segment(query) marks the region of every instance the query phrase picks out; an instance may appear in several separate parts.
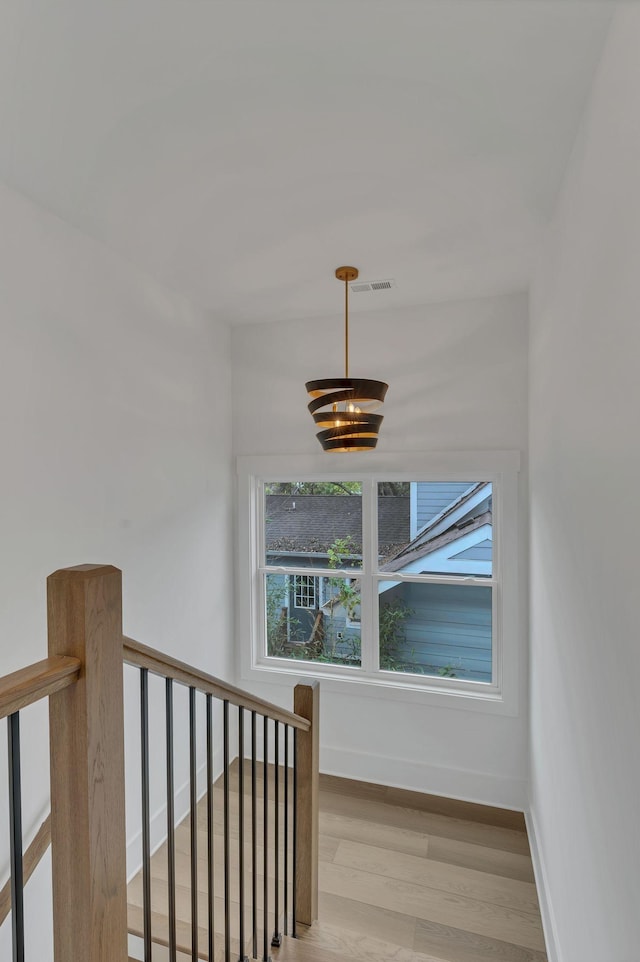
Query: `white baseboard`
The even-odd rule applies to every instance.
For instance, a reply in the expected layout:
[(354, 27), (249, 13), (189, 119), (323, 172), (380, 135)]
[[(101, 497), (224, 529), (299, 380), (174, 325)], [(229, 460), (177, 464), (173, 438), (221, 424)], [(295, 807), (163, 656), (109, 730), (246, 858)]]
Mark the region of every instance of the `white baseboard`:
[(476, 771), (423, 764), (417, 762), (370, 753), (357, 752), (338, 747), (322, 746), (320, 756), (320, 769), (324, 773), (441, 796), (518, 811), (524, 811), (527, 803), (527, 780), (522, 778), (493, 775)]
[(525, 818), (540, 909), (546, 946), (548, 962), (563, 962), (557, 935), (557, 927), (553, 910), (549, 895), (549, 888), (545, 869), (541, 854), (536, 827), (536, 820), (533, 811), (526, 811)]
[(130, 959), (140, 960), (144, 960), (144, 943), (142, 938), (129, 934), (128, 935), (128, 954)]

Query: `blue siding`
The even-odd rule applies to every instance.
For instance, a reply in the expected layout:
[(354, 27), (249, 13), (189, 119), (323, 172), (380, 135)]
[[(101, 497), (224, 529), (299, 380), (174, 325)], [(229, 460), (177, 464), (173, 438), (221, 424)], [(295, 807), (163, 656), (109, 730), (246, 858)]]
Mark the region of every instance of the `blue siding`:
[(452, 556), (452, 558), (458, 559), (484, 561), (492, 562), (492, 541), (488, 538), (478, 544)]
[(491, 588), (478, 586), (421, 585), (414, 583), (404, 583), (382, 594), (381, 605), (399, 598), (412, 612), (403, 623), (404, 639), (393, 652), (394, 661), (406, 671), (437, 675), (442, 671), (464, 680), (491, 681), (492, 655), (492, 623)]

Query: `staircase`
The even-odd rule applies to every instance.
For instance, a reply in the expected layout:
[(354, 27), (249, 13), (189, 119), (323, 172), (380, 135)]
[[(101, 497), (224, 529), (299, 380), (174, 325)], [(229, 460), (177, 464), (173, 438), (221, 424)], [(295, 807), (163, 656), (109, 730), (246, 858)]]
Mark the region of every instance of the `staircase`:
[[(408, 962), (443, 962), (434, 956), (405, 949), (398, 945), (359, 931), (317, 920), (312, 926), (298, 925), (297, 939), (283, 934), (281, 947), (268, 947), (272, 962), (334, 962), (338, 959)], [(186, 818), (176, 829), (175, 841), (178, 888), (182, 897), (178, 899), (177, 946), (176, 962), (192, 962), (191, 945), (189, 877), (190, 869), (190, 818)], [(168, 946), (168, 919), (163, 909), (166, 905), (167, 851), (165, 843), (151, 858), (151, 870), (153, 885), (152, 905), (159, 910), (152, 912), (153, 962), (171, 962)], [(130, 957), (143, 960), (143, 878), (140, 872), (128, 885), (128, 926), (130, 934), (138, 937), (135, 954)], [(214, 835), (216, 888), (220, 891), (223, 881), (223, 858), (224, 840), (222, 818), (217, 816)], [(235, 926), (231, 943), (232, 958), (261, 958), (260, 951), (254, 957), (251, 937), (246, 938), (242, 954)], [(236, 816), (239, 810), (238, 787), (238, 759), (230, 767), (231, 792), (230, 807), (232, 817)], [(201, 799), (198, 808), (198, 848), (203, 851), (206, 846), (206, 799)], [(206, 863), (199, 864), (198, 887), (201, 907), (206, 906), (207, 890)], [(222, 813), (224, 805), (224, 789), (222, 775), (214, 786), (214, 811)], [(216, 932), (214, 960), (224, 962), (223, 925)], [(199, 933), (199, 958), (208, 959), (207, 930), (203, 926)], [(237, 856), (231, 860), (230, 884), (233, 891), (237, 888), (239, 863)], [(248, 838), (251, 830), (249, 812), (250, 792), (245, 788), (245, 830)], [(321, 854), (328, 858), (333, 847), (330, 842), (323, 846), (322, 838), (320, 844)], [(249, 784), (251, 771), (249, 762), (245, 760), (244, 783)], [(260, 778), (258, 790), (259, 808), (263, 799), (264, 782)], [(244, 906), (248, 917), (251, 913), (252, 905), (249, 892)], [(216, 917), (222, 917), (222, 902), (217, 898)], [(258, 862), (262, 860), (263, 848), (261, 836), (259, 840)], [(262, 891), (263, 877), (259, 875), (257, 893)], [(329, 818), (327, 825), (329, 831), (337, 829)], [(284, 929), (284, 919), (280, 919), (279, 930)], [(274, 802), (272, 785), (269, 801)], [(405, 842), (407, 833), (399, 831)], [(250, 859), (250, 845), (245, 856)], [(259, 929), (264, 924), (260, 914)]]
[[(49, 700), (51, 814), (45, 835), (51, 831), (54, 962), (127, 962), (128, 927), (143, 938), (142, 958), (152, 962), (160, 943), (166, 943), (171, 960), (186, 949), (190, 957), (230, 962), (241, 957), (240, 947), (250, 945), (251, 955), (267, 957), (271, 941), (279, 944), (281, 920), (293, 935), (297, 924), (309, 924), (317, 917), (318, 775), (318, 684), (295, 686), (294, 712), (269, 703), (123, 635), (121, 571), (110, 566), (84, 565), (55, 572), (47, 581), (49, 658), (0, 679), (0, 717), (8, 717), (9, 745), (10, 883), (1, 891), (6, 911), (11, 911), (13, 962), (24, 962), (26, 925), (24, 891), (32, 865), (33, 846), (23, 855), (20, 741), (20, 714), (29, 704)], [(142, 830), (142, 872), (133, 887), (127, 925), (123, 671), (137, 672), (139, 683), (140, 806)], [(152, 854), (151, 788), (165, 779), (165, 854)], [(174, 772), (176, 756), (189, 759), (189, 811), (187, 824), (180, 824)], [(181, 688), (188, 698), (188, 737), (181, 744), (174, 722), (174, 691)], [(165, 731), (165, 758), (151, 757), (150, 727)], [(236, 795), (232, 791), (232, 761), (249, 758), (246, 799), (243, 764), (235, 767)], [(164, 718), (150, 692), (160, 684), (164, 698)], [(178, 878), (178, 870), (188, 875), (189, 891)], [(268, 790), (257, 793), (260, 778)], [(152, 765), (160, 763), (152, 783)], [(220, 766), (222, 783), (215, 784)]]
[[(51, 838), (55, 962), (185, 961), (235, 962), (247, 958), (285, 962), (335, 962), (339, 959), (391, 962), (547, 962), (522, 815), (319, 775), (318, 684), (296, 686), (292, 711), (273, 705), (122, 635), (120, 571), (108, 566), (87, 565), (55, 572), (48, 580), (49, 658), (0, 679), (0, 717), (8, 717), (11, 878), (0, 892), (0, 916), (11, 910), (14, 962), (24, 962), (24, 886)], [(20, 712), (41, 699), (49, 699), (52, 812), (23, 856), (21, 816)], [(142, 870), (126, 887), (123, 665), (139, 674), (141, 776)], [(166, 839), (152, 856), (150, 799), (150, 684), (161, 685), (164, 693)], [(189, 806), (184, 819), (175, 811), (174, 752), (189, 758)], [(177, 746), (173, 724), (173, 694), (180, 685), (189, 695), (189, 744)], [(205, 787), (198, 782), (198, 749), (206, 748)]]
[[(529, 849), (522, 814), (321, 775), (319, 781), (319, 919), (310, 926), (298, 925), (298, 939), (285, 938), (280, 949), (269, 948), (272, 959), (334, 962), (338, 959), (378, 962), (545, 962), (544, 941)], [(139, 902), (139, 879), (130, 888), (130, 908)], [(154, 953), (154, 960), (165, 960), (169, 956)], [(250, 942), (244, 948), (251, 957)]]

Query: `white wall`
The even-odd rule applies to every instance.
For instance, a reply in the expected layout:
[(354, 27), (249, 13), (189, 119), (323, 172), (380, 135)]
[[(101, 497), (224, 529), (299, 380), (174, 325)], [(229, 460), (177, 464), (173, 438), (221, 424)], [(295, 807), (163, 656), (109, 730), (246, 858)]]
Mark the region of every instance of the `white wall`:
[[(390, 382), (378, 450), (401, 454), (432, 450), (527, 449), (527, 307), (524, 295), (411, 309), (352, 315), (351, 371)], [(526, 682), (522, 673), (519, 696), (519, 715), (512, 717), (426, 705), (423, 698), (401, 702), (380, 696), (366, 697), (351, 685), (325, 685), (322, 698), (321, 761), (323, 771), (516, 808), (525, 806), (527, 769)], [(319, 450), (303, 384), (307, 379), (340, 372), (342, 365), (342, 317), (239, 327), (232, 332), (235, 454), (314, 454)], [(265, 681), (254, 690), (290, 706), (288, 691)], [(521, 663), (526, 666), (525, 623), (519, 637), (506, 639), (521, 650)], [(524, 471), (521, 485), (522, 529), (526, 527)], [(526, 620), (525, 588), (521, 608)], [(339, 464), (344, 455), (329, 455)]]
[[(233, 602), (228, 560), (233, 550), (231, 535), (229, 332), (107, 250), (7, 189), (0, 186), (0, 417), (1, 421), (0, 506), (0, 675), (46, 656), (45, 576), (59, 567), (85, 562), (108, 562), (124, 571), (124, 628), (132, 636), (223, 676), (231, 675), (230, 636)], [(48, 808), (46, 712), (37, 707), (23, 711), (24, 828), (29, 837)], [(135, 838), (139, 825), (135, 764), (138, 727), (136, 679), (127, 678), (127, 691), (133, 694), (127, 713), (128, 835)], [(27, 886), (28, 907), (36, 904), (40, 922), (26, 916), (31, 958), (50, 958), (46, 916), (46, 866)], [(0, 780), (0, 871), (6, 866), (6, 793)], [(0, 935), (0, 957), (9, 958), (7, 922)], [(161, 806), (161, 777), (153, 787), (152, 808)], [(187, 776), (180, 757), (175, 777), (178, 786)]]
[(640, 701), (637, 688), (640, 669), (636, 575), (640, 537), (638, 428), (640, 423), (640, 113), (640, 9), (632, 5), (618, 10), (567, 176), (531, 305), (531, 647), (532, 713), (531, 736), (532, 821), (544, 891), (552, 962), (636, 962), (640, 956), (640, 830), (638, 825)]

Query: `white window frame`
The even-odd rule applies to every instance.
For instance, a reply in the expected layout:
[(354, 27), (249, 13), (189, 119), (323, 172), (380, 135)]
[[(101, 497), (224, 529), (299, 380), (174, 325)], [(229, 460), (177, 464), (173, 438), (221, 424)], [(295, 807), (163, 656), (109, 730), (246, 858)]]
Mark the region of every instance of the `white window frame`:
[[(281, 683), (308, 676), (321, 679), (325, 690), (347, 693), (356, 684), (358, 695), (383, 696), (445, 707), (513, 715), (518, 714), (519, 664), (524, 642), (520, 614), (518, 474), (521, 460), (518, 451), (492, 451), (488, 452), (436, 452), (417, 455), (380, 453), (308, 456), (244, 456), (237, 458), (238, 484), (238, 582), (241, 586), (237, 610), (239, 638), (240, 675), (244, 681)], [(363, 556), (361, 605), (362, 667), (357, 669), (267, 656), (264, 635), (262, 580), (264, 572), (264, 483), (295, 480), (308, 481), (363, 481), (363, 520), (367, 515), (371, 522), (363, 525)], [(371, 569), (372, 545), (377, 545), (377, 505), (375, 484), (379, 481), (490, 481), (493, 487), (493, 577), (414, 576), (396, 572), (390, 577)], [(374, 587), (379, 580), (413, 581), (455, 584), (476, 583), (492, 587), (492, 683), (442, 677), (422, 676), (379, 670), (378, 662), (377, 592)], [(322, 570), (270, 567), (269, 571), (320, 576), (326, 573)], [(344, 577), (357, 577), (357, 571), (345, 569)], [(331, 577), (341, 573), (332, 569)]]

